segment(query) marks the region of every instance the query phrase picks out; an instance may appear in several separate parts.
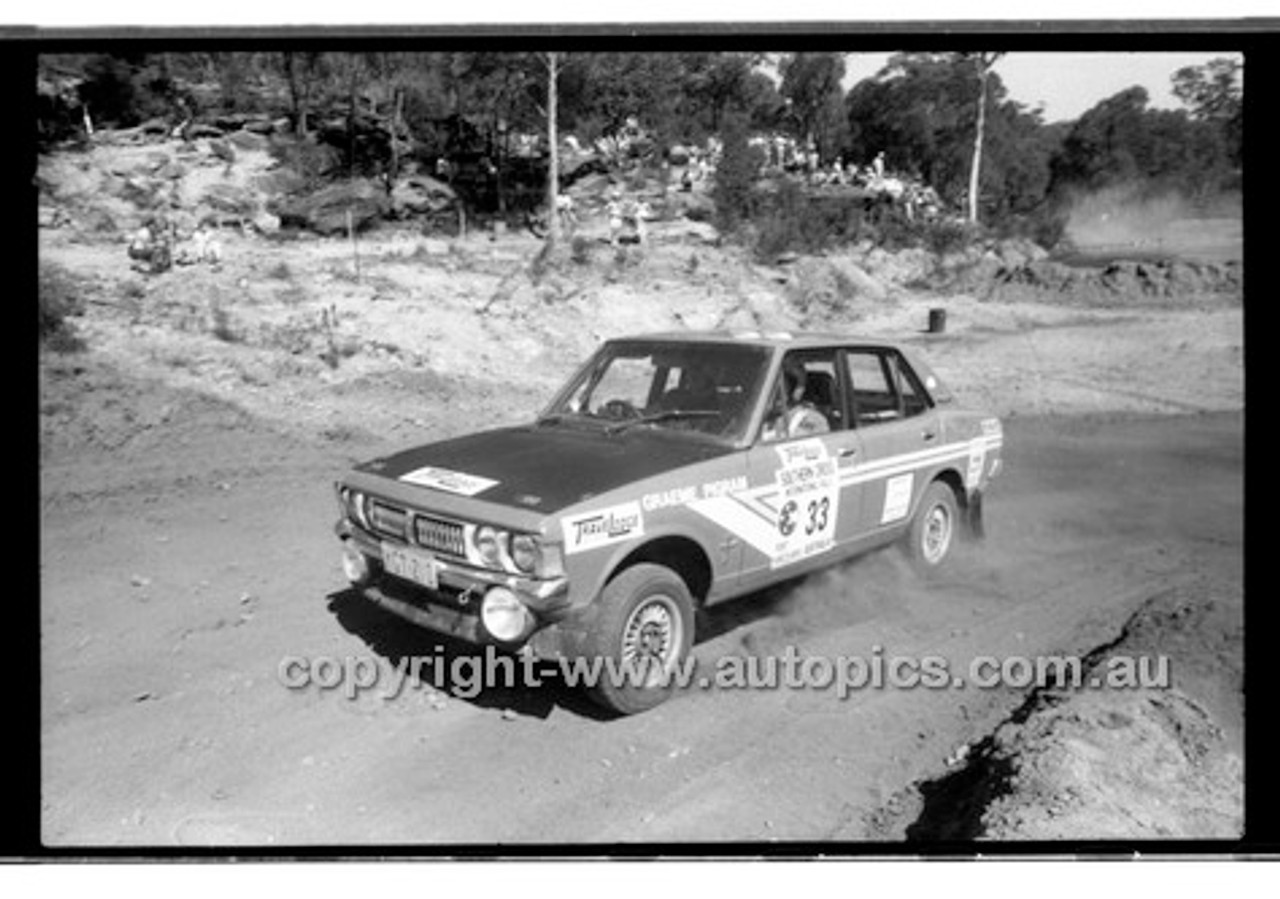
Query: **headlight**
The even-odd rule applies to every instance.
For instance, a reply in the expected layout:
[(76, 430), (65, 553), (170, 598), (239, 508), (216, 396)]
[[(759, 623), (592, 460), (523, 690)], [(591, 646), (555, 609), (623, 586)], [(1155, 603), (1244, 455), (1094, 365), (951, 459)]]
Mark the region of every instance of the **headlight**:
[(489, 566), (496, 566), (500, 565), (502, 554), (501, 542), (505, 539), (506, 534), (488, 526), (483, 526), (477, 530), (474, 540), (477, 552), (482, 562)]
[(350, 491), (350, 507), (352, 517), (366, 530), (370, 529), (366, 503), (367, 497), (362, 493), (358, 491)]
[(532, 617), (529, 611), (519, 599), (509, 590), (503, 587), (494, 587), (485, 594), (481, 607), (481, 617), (485, 630), (495, 638), (506, 642), (514, 641), (524, 636), (532, 623)]
[(517, 535), (511, 538), (511, 559), (516, 568), (525, 573), (533, 573), (537, 566), (540, 555), (537, 539), (530, 535)]
[(360, 492), (345, 486), (338, 486), (337, 493), (342, 513), (348, 518), (354, 521), (367, 530), (369, 526), (365, 508), (365, 496)]

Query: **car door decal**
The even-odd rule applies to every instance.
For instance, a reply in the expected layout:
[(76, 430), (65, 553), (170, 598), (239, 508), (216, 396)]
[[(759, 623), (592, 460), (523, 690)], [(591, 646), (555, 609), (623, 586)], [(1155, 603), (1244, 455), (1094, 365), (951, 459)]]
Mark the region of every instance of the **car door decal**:
[(821, 439), (793, 441), (775, 447), (780, 458), (773, 482), (691, 501), (686, 506), (768, 557), (771, 569), (793, 563), (831, 548), (839, 509), (840, 488), (885, 478), (893, 486), (887, 492), (881, 523), (889, 523), (906, 516), (914, 489), (914, 472), (949, 461), (969, 458), (975, 444), (981, 442), (985, 453), (1002, 446), (1002, 435), (990, 435), (970, 441), (954, 442), (931, 449), (902, 454), (843, 469), (838, 467)]
[(909, 510), (914, 480), (914, 472), (910, 472), (889, 478), (886, 484), (884, 504), (881, 516), (880, 523), (884, 524), (905, 518)]

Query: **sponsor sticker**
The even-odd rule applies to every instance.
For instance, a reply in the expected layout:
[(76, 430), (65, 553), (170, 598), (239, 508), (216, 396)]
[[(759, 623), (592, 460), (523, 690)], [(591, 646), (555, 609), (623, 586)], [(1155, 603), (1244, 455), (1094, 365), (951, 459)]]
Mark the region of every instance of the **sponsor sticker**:
[(914, 478), (914, 473), (911, 472), (890, 478), (886, 481), (885, 500), (881, 520), (881, 525), (887, 523), (904, 518), (909, 510)]
[(401, 481), (466, 496), (473, 496), (499, 483), (498, 481), (487, 478), (430, 466), (424, 466), (400, 476)]
[(644, 534), (643, 514), (639, 502), (633, 501), (609, 508), (562, 518), (566, 553), (580, 552), (624, 541)]
[(796, 562), (829, 549), (834, 545), (834, 534), (839, 501), (838, 468), (823, 442), (815, 439), (789, 443), (777, 448), (781, 463), (775, 477), (779, 495), (779, 503), (776, 521), (777, 533), (770, 553), (771, 567), (775, 568)]
[(644, 511), (651, 512), (670, 507), (691, 505), (702, 499), (709, 499), (727, 496), (747, 490), (748, 484), (745, 474), (702, 484), (700, 487), (690, 486), (670, 489), (644, 495), (640, 500)]

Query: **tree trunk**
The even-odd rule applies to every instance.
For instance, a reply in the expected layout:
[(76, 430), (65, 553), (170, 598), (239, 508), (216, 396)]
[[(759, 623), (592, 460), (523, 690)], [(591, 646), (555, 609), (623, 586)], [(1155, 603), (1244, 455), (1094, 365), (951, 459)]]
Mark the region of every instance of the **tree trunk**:
[(547, 240), (549, 249), (554, 250), (560, 240), (560, 219), (557, 208), (559, 189), (559, 177), (557, 107), (558, 54), (551, 52), (548, 56), (548, 85), (547, 130), (549, 146), (549, 163), (547, 197), (548, 217)]
[(390, 142), (391, 160), (390, 182), (393, 186), (399, 176), (400, 164), (398, 146), (398, 137), (403, 110), (404, 90), (401, 86), (397, 85), (395, 89), (395, 96), (391, 124), (391, 138)]
[(977, 120), (973, 155), (969, 183), (968, 208), (968, 219), (971, 224), (976, 224), (978, 219), (981, 161), (984, 138), (987, 85), (987, 79), (991, 67), (1001, 54), (997, 53), (988, 54), (983, 53), (978, 55), (979, 73), (979, 89)]

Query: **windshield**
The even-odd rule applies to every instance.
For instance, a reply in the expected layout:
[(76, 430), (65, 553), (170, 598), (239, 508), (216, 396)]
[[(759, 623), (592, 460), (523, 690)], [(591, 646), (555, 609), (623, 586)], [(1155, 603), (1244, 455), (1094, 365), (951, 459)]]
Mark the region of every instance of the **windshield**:
[(569, 384), (542, 418), (543, 422), (573, 420), (597, 422), (614, 431), (645, 427), (700, 434), (738, 443), (744, 436), (768, 365), (768, 352), (760, 347), (710, 343), (623, 341), (606, 344), (588, 366)]

